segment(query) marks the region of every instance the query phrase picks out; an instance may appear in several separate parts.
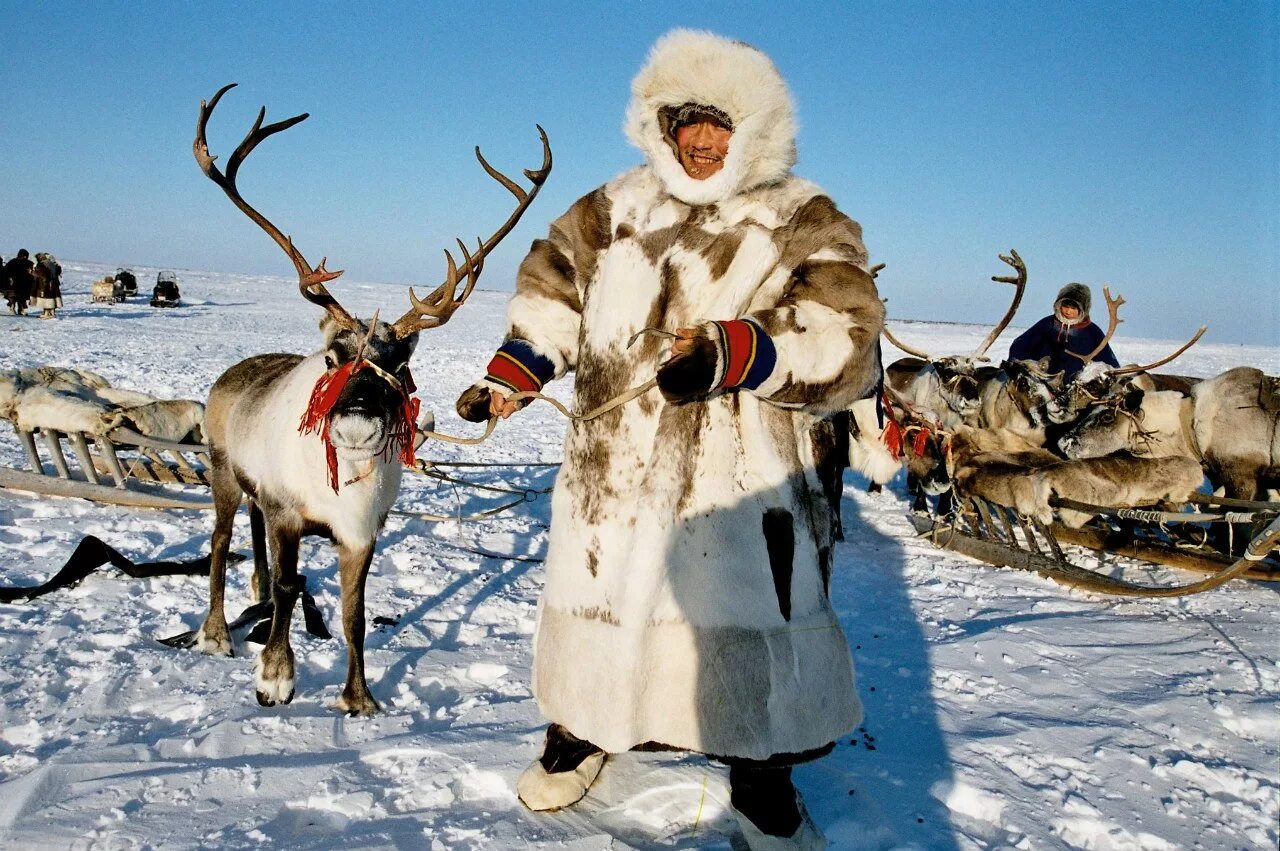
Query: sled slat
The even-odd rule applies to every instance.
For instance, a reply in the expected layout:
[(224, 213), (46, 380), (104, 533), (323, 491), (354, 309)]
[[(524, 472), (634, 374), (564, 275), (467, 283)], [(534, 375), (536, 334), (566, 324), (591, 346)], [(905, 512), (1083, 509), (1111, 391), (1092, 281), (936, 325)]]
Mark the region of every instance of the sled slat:
[(154, 482), (159, 481), (152, 471), (150, 463), (144, 458), (137, 458), (132, 461), (126, 471), (126, 476), (136, 478), (142, 481)]
[(115, 447), (108, 438), (98, 442), (102, 452), (102, 456), (115, 483), (116, 489), (123, 489), (126, 487), (125, 482), (125, 475), (115, 451)]
[(83, 432), (73, 432), (68, 434), (69, 439), (83, 475), (88, 482), (95, 485), (99, 484), (97, 473)]
[(987, 531), (986, 537), (1001, 543), (1001, 537), (987, 504), (985, 500), (979, 499), (974, 500), (983, 523)]
[(1034, 532), (1027, 522), (1025, 518), (1015, 512), (1019, 525), (1032, 553), (1038, 556), (1042, 555), (1043, 552)]
[(151, 469), (159, 481), (169, 483), (181, 483), (181, 481), (165, 458), (156, 450), (144, 448), (140, 451), (151, 463)]
[(62, 451), (58, 433), (51, 429), (41, 428), (41, 435), (59, 477), (63, 479), (71, 479), (70, 471)]
[(1008, 510), (1001, 506), (995, 506), (995, 510), (1003, 527), (1007, 541), (1013, 546), (1017, 546), (1018, 542), (1012, 524), (1009, 519)]
[(21, 442), (27, 457), (29, 465), (33, 473), (44, 474), (44, 471), (34, 439), (32, 432), (15, 429)]

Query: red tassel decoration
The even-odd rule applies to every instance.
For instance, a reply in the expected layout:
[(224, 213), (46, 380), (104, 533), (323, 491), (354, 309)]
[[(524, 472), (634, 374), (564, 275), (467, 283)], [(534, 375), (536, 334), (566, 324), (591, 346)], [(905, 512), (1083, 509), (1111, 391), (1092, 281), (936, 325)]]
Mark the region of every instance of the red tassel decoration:
[(882, 433), (882, 441), (894, 460), (900, 460), (903, 455), (903, 437), (901, 429), (897, 423), (892, 418), (888, 418)]
[(921, 428), (915, 436), (912, 446), (912, 452), (914, 456), (918, 458), (924, 455), (929, 434), (926, 429)]

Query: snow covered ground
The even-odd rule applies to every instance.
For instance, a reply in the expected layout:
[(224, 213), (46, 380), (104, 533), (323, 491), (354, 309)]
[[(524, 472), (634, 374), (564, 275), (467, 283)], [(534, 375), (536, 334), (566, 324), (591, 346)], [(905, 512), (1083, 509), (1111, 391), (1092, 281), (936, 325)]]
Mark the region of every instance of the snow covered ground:
[[(529, 692), (530, 644), (547, 530), (549, 501), (543, 497), (479, 524), (433, 523), (393, 516), (384, 530), (369, 583), (368, 615), (391, 620), (372, 627), (367, 646), (370, 685), (385, 711), (372, 719), (349, 719), (329, 709), (344, 680), (345, 646), (294, 633), (300, 684), (292, 705), (261, 709), (251, 693), (254, 646), (238, 642), (234, 660), (172, 650), (154, 640), (198, 625), (207, 595), (203, 578), (127, 579), (110, 569), (34, 603), (0, 605), (0, 846), (14, 848), (420, 848), (730, 848), (736, 841), (723, 766), (669, 755), (614, 756), (587, 800), (567, 813), (541, 816), (524, 811), (512, 791), (517, 774), (536, 754), (543, 726)], [(1275, 849), (1280, 811), (1280, 611), (1276, 588), (1240, 583), (1186, 599), (1123, 601), (1071, 592), (1030, 574), (990, 569), (912, 538), (900, 480), (891, 493), (872, 497), (850, 474), (832, 594), (855, 655), (866, 719), (828, 758), (796, 771), (810, 809), (837, 849)], [(67, 262), (65, 308), (56, 323), (0, 316), (0, 359), (6, 367), (45, 363), (92, 368), (122, 386), (172, 397), (202, 398), (221, 370), (251, 353), (313, 350), (318, 310), (303, 304), (291, 279), (182, 272), (184, 308), (160, 311), (144, 304), (90, 305), (88, 283), (115, 267)], [(206, 550), (211, 514), (134, 510), (0, 492), (0, 583), (37, 583), (61, 565), (82, 535), (96, 534), (137, 561), (192, 557)], [(450, 434), (478, 432), (453, 414), (453, 399), (479, 373), (500, 336), (504, 294), (479, 292), (447, 327), (424, 335), (413, 365), (423, 401)], [(482, 447), (427, 446), (423, 454), (436, 459), (535, 462), (558, 461), (563, 422), (549, 405), (527, 409)], [(399, 507), (441, 513), (476, 511), (506, 497), (407, 476)], [(1280, 373), (1280, 349), (1213, 344), (1213, 331), (1180, 362), (1177, 370), (1202, 376), (1245, 363)], [(894, 328), (904, 339), (939, 353), (972, 349), (985, 328), (901, 322)], [(335, 631), (339, 605), (335, 558), (327, 543), (308, 541), (302, 560)], [(402, 288), (343, 280), (332, 285), (352, 310), (396, 315), (408, 305)], [(553, 468), (460, 470), (470, 480), (522, 489), (551, 486)], [(1178, 342), (1122, 338), (1116, 346), (1123, 359), (1155, 358)], [(21, 448), (6, 426), (0, 429), (0, 464), (23, 467)], [(230, 614), (247, 602), (247, 570), (232, 569)], [(1136, 567), (1131, 574), (1170, 582), (1185, 575)], [(248, 523), (242, 516), (234, 547), (248, 552)], [(157, 270), (137, 268), (144, 294)]]

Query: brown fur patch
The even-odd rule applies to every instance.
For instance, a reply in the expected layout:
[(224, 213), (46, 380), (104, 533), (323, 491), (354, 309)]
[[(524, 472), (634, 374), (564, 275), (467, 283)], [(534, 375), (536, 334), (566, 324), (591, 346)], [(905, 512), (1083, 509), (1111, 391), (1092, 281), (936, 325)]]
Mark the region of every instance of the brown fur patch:
[(541, 239), (533, 242), (529, 253), (522, 262), (517, 273), (521, 293), (539, 296), (562, 304), (580, 314), (582, 307), (575, 281), (575, 269), (562, 250), (549, 240)]
[(612, 626), (621, 626), (620, 621), (608, 608), (594, 607), (576, 608), (571, 613), (576, 617), (588, 620), (596, 620)]
[(678, 497), (676, 507), (677, 514), (685, 512), (691, 498), (694, 479), (699, 469), (702, 439), (708, 416), (708, 402), (694, 402), (681, 405), (667, 405), (661, 412), (658, 432), (660, 441), (673, 448), (678, 447), (676, 467)]
[(619, 224), (615, 230), (614, 239), (616, 241), (620, 241), (634, 236), (635, 230), (633, 226), (625, 222)]
[(681, 223), (645, 233), (637, 237), (637, 241), (649, 262), (656, 267), (662, 258), (675, 243), (683, 225)]
[(812, 255), (823, 248), (843, 247), (848, 250), (851, 262), (865, 264), (867, 256), (860, 225), (839, 211), (833, 201), (828, 196), (818, 195), (805, 202), (796, 212), (787, 224), (775, 230), (773, 237), (780, 250), (780, 264), (788, 268), (795, 268)]

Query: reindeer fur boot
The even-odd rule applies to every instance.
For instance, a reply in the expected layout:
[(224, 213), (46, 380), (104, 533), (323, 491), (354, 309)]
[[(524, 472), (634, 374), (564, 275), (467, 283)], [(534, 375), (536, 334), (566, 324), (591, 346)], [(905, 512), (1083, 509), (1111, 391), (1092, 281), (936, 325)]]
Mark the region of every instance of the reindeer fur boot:
[(517, 792), (520, 799), (530, 810), (541, 812), (558, 810), (574, 804), (584, 796), (601, 771), (606, 755), (602, 750), (589, 742), (576, 738), (563, 727), (552, 723), (548, 728), (543, 754), (523, 772), (517, 782)]
[(798, 792), (790, 781), (791, 768), (763, 768), (739, 765), (732, 765), (730, 772), (731, 806), (750, 851), (820, 851), (827, 847), (826, 839), (809, 815)]

